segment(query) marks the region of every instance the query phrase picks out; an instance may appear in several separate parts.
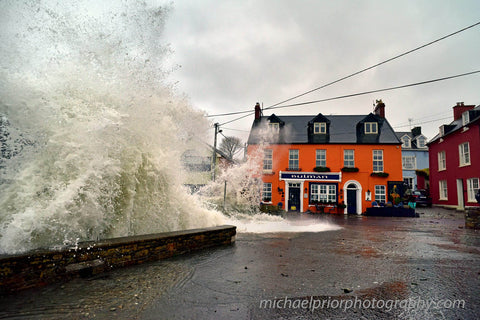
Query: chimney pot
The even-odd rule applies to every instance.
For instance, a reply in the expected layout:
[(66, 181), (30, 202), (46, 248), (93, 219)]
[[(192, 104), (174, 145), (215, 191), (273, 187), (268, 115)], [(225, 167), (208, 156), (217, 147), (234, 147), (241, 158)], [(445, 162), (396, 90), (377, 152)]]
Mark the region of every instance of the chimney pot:
[(385, 105), (381, 99), (380, 100), (376, 100), (376, 106), (374, 110), (374, 114), (379, 116), (383, 118), (385, 118)]

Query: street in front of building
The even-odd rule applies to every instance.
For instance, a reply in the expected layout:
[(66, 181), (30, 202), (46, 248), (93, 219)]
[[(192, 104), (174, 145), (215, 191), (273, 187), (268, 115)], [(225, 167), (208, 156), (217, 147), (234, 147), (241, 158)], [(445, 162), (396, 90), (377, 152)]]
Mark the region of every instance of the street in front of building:
[(339, 225), (342, 229), (322, 232), (238, 234), (235, 246), (208, 250), (199, 253), (115, 271), (97, 277), (82, 279), (2, 297), (0, 304), (0, 318), (53, 319), (266, 319), (315, 319), (319, 318), (342, 319), (360, 318), (437, 319), (475, 319), (480, 313), (480, 235), (478, 231), (464, 228), (464, 216), (462, 212), (437, 208), (419, 208), (420, 218), (398, 218), (332, 215), (293, 215), (286, 219), (321, 222)]

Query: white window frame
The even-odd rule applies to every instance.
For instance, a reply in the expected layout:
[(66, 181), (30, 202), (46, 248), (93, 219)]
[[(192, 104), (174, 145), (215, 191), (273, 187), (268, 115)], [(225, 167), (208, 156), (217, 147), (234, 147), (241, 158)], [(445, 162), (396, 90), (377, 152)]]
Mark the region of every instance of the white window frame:
[(271, 131), (275, 132), (279, 132), (280, 128), (280, 124), (277, 122), (269, 122), (268, 125)]
[(440, 180), (439, 183), (439, 200), (448, 200), (448, 190), (447, 181), (445, 180)]
[(438, 161), (438, 171), (442, 171), (446, 170), (446, 153), (445, 151), (441, 151), (437, 153)]
[(411, 141), (410, 137), (409, 137), (406, 135), (401, 138), (402, 142), (402, 148), (411, 148)]
[(344, 167), (354, 168), (355, 166), (355, 150), (351, 149), (345, 149), (344, 152)]
[(291, 170), (298, 170), (299, 168), (299, 150), (297, 149), (290, 149), (289, 152), (289, 158), (288, 169)]
[(417, 168), (416, 161), (416, 157), (414, 156), (402, 156), (402, 169), (405, 170), (416, 170)]
[(383, 150), (373, 150), (372, 156), (373, 158), (373, 162), (372, 160), (373, 166), (373, 172), (382, 172), (384, 171), (384, 167)]
[(323, 202), (329, 202), (336, 203), (337, 201), (337, 186), (334, 184), (325, 184), (311, 183), (310, 186), (310, 203), (312, 203), (316, 201)]
[(326, 134), (326, 129), (327, 127), (325, 122), (315, 122), (314, 125), (314, 134)]
[(470, 121), (469, 115), (469, 111), (466, 111), (462, 113), (462, 126), (463, 126), (467, 125)]
[(417, 147), (420, 148), (425, 148), (426, 146), (426, 138), (423, 136), (421, 136), (416, 139), (417, 141)]
[(263, 183), (262, 200), (263, 202), (270, 203), (272, 202), (272, 183)]
[(415, 178), (413, 177), (403, 177), (403, 179), (404, 183), (408, 185), (411, 190), (414, 190), (414, 184)]
[(271, 149), (265, 149), (264, 152), (263, 167), (263, 171), (266, 172), (272, 172), (273, 168), (273, 150)]
[(465, 142), (459, 145), (459, 165), (460, 167), (467, 166), (471, 164), (470, 153), (469, 142)]
[(326, 149), (317, 149), (316, 152), (316, 167), (326, 167)]
[(365, 134), (377, 134), (378, 132), (378, 123), (376, 122), (365, 122), (364, 124)]
[(386, 186), (384, 185), (375, 185), (375, 195), (374, 200), (378, 203), (386, 203), (387, 198), (386, 195)]
[(476, 203), (475, 195), (477, 191), (480, 187), (480, 179), (478, 178), (471, 178), (467, 179), (467, 188), (468, 200), (466, 201)]

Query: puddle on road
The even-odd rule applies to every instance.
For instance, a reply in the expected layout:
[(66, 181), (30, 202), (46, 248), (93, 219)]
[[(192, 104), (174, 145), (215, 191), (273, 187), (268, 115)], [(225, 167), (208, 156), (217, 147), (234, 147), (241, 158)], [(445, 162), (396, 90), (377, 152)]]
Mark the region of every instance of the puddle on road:
[(63, 284), (57, 284), (42, 288), (29, 290), (11, 295), (0, 297), (0, 319), (46, 319), (111, 318), (134, 319), (142, 309), (171, 288), (177, 286), (191, 277), (193, 270), (184, 264), (168, 261), (163, 261), (141, 266), (137, 266), (116, 270), (93, 277), (75, 279)]

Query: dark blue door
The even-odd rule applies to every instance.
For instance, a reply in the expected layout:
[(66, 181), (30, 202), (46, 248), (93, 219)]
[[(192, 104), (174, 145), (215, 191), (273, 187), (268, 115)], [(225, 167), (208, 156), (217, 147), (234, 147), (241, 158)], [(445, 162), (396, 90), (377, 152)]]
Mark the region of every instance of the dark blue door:
[(288, 210), (291, 211), (299, 211), (300, 209), (300, 188), (289, 188), (289, 201), (288, 206), (289, 206)]
[(357, 194), (357, 190), (351, 190), (347, 189), (347, 213), (350, 214), (356, 214), (357, 212), (356, 204), (357, 202), (356, 196)]

